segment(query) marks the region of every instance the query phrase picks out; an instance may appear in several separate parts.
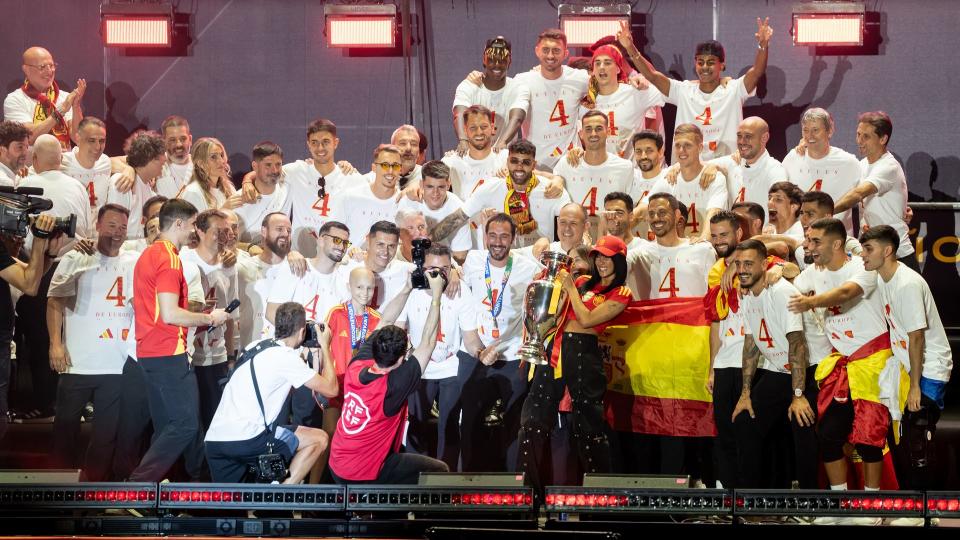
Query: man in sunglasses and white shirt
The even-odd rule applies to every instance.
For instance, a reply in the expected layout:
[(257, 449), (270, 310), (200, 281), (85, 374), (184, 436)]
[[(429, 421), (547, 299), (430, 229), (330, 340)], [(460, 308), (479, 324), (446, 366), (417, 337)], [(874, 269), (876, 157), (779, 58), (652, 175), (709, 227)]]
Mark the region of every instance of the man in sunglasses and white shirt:
[(373, 162), (371, 166), (375, 178), (368, 184), (364, 183), (343, 193), (338, 203), (331, 213), (331, 219), (345, 224), (350, 232), (350, 242), (356, 246), (364, 248), (367, 234), (373, 224), (379, 221), (393, 221), (399, 207), (398, 195), (399, 191), (397, 185), (403, 165), (401, 158), (402, 151), (394, 145), (382, 144), (373, 151)]

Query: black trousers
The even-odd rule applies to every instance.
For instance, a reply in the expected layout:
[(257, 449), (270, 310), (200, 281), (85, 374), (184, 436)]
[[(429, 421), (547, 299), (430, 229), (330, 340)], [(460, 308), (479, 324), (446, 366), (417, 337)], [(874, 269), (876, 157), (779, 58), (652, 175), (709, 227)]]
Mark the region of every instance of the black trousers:
[(194, 467), (203, 461), (202, 433), (200, 428), (198, 387), (195, 373), (186, 353), (180, 355), (138, 359), (143, 370), (148, 389), (148, 399), (155, 435), (150, 447), (138, 466), (131, 474), (129, 481), (160, 482), (175, 462), (183, 453), (190, 477), (198, 477), (202, 473)]
[(209, 366), (194, 366), (196, 375), (199, 393), (200, 416), (202, 429), (205, 432), (213, 418), (222, 396), (222, 390), (219, 381), (227, 376), (228, 372), (228, 362), (223, 362)]
[(895, 445), (891, 442), (890, 447), (892, 451), (898, 479), (901, 489), (926, 490), (942, 488), (942, 477), (937, 473), (942, 469), (938, 468), (935, 441), (936, 427), (941, 415), (941, 411), (935, 402), (925, 394), (921, 394), (920, 410), (916, 412), (905, 410), (900, 423), (900, 434), (899, 443)]
[(447, 465), (443, 462), (427, 456), (407, 453), (391, 453), (386, 457), (378, 477), (371, 481), (358, 481), (346, 480), (339, 477), (331, 470), (331, 475), (337, 484), (417, 484), (421, 472), (449, 472)]
[[(61, 374), (59, 378), (53, 436), (53, 457), (57, 468), (82, 468), (82, 479), (86, 481), (108, 481), (115, 448), (120, 412), (120, 401), (122, 385), (122, 375), (114, 374), (93, 375)], [(90, 439), (85, 452), (78, 448), (82, 411), (88, 402), (93, 403), (96, 414)]]
[[(852, 398), (848, 398), (845, 402), (839, 402), (835, 400), (825, 409), (817, 425), (817, 434), (824, 463), (846, 458), (843, 448), (847, 441), (849, 435), (852, 431), (855, 418), (855, 411)], [(876, 463), (882, 461), (882, 447), (857, 443), (855, 447), (864, 463)]]
[(738, 487), (737, 480), (738, 455), (737, 436), (731, 417), (742, 390), (742, 369), (735, 367), (729, 368), (719, 368), (714, 370), (713, 403), (714, 419), (717, 430), (717, 435), (714, 447), (714, 458), (717, 477), (724, 487), (728, 489)]
[(24, 365), (24, 361), (29, 364), (31, 372), (33, 407), (42, 410), (54, 408), (58, 383), (58, 373), (51, 369), (49, 361), (49, 336), (46, 320), (46, 310), (49, 285), (58, 263), (54, 263), (41, 280), (37, 296), (22, 296), (17, 303), (18, 329), (22, 333), (24, 346), (18, 349), (18, 357), (21, 361), (20, 366)]
[(549, 435), (557, 421), (557, 410), (565, 388), (569, 391), (572, 401), (571, 421), (573, 442), (580, 464), (586, 473), (607, 473), (611, 471), (611, 455), (603, 408), (603, 399), (606, 389), (606, 379), (596, 335), (564, 333), (561, 341), (563, 374), (560, 378), (554, 378), (554, 367), (536, 365), (530, 392), (523, 404), (521, 415), (520, 443), (517, 469), (524, 472), (537, 494), (542, 497), (545, 485), (544, 476), (548, 465), (545, 461)]
[(120, 401), (120, 411), (117, 435), (117, 444), (114, 454), (113, 473), (117, 480), (126, 480), (139, 463), (149, 444), (147, 433), (151, 423), (151, 418), (148, 397), (148, 389), (143, 370), (137, 361), (128, 357), (123, 368)]
[[(409, 422), (406, 445), (407, 452), (433, 457), (441, 460), (452, 470), (456, 470), (460, 452), (460, 437), (458, 420), (460, 409), (461, 382), (457, 376), (440, 379), (421, 379), (418, 388), (408, 399), (408, 418)], [(434, 400), (438, 401), (439, 417), (435, 423), (431, 413)]]
[[(789, 474), (766, 475), (765, 464), (771, 461), (764, 458), (770, 456), (776, 447), (775, 435), (789, 422), (791, 427), (795, 459), (794, 474), (802, 489), (817, 489), (817, 445), (815, 428), (811, 426), (803, 427), (794, 420), (788, 420), (787, 413), (793, 398), (791, 375), (758, 368), (751, 391), (751, 399), (756, 418), (751, 418), (748, 412), (741, 413), (735, 420), (738, 455), (738, 488), (788, 488), (790, 485), (771, 485), (770, 478), (791, 478)], [(805, 385), (805, 396), (816, 416), (816, 383), (814, 378), (815, 366), (807, 369)], [(772, 459), (776, 467), (783, 467), (787, 462), (782, 459)]]
[[(487, 367), (470, 355), (460, 351), (458, 377), (462, 383), (461, 399), (462, 409), (460, 432), (461, 456), (461, 470), (465, 472), (513, 471), (516, 465), (517, 447), (517, 438), (520, 422), (520, 409), (527, 391), (527, 369), (521, 369), (517, 361), (500, 361)], [(503, 425), (494, 429), (483, 425), (484, 416), (497, 400), (501, 399), (503, 412)]]
[[(0, 331), (0, 442), (2, 442), (8, 428), (9, 394), (10, 390), (11, 364), (11, 350), (12, 336), (5, 331)], [(10, 286), (4, 282), (0, 282), (0, 286)]]

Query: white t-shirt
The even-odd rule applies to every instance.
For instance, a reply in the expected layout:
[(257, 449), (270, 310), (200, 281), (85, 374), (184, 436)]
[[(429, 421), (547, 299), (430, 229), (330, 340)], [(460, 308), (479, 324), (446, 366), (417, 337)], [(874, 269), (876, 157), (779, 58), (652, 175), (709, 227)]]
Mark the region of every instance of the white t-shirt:
[(906, 212), (908, 192), (905, 174), (893, 154), (886, 152), (878, 160), (871, 164), (864, 158), (859, 163), (862, 172), (861, 181), (871, 184), (877, 188), (878, 192), (863, 199), (864, 221), (869, 225), (878, 225), (885, 224), (894, 228), (900, 234), (900, 244), (896, 254), (899, 259), (915, 253), (909, 237), (907, 224), (904, 219)]
[(108, 187), (111, 183), (111, 160), (106, 154), (101, 154), (92, 168), (83, 167), (78, 160), (79, 147), (75, 147), (71, 151), (62, 153), (62, 171), (69, 176), (79, 181), (86, 188), (90, 204), (91, 216), (91, 223), (95, 223), (97, 211), (104, 205)]
[(19, 180), (19, 176), (13, 171), (3, 163), (0, 163), (0, 185), (13, 187), (17, 184)]
[[(222, 309), (226, 308), (229, 303), (238, 298), (238, 282), (236, 265), (225, 269), (221, 263), (213, 265), (206, 263), (194, 249), (184, 248), (180, 253), (181, 260), (191, 262), (200, 269), (202, 287), (205, 292), (205, 301), (216, 301), (215, 308)], [(225, 337), (226, 324), (222, 324), (203, 332), (198, 332), (195, 342), (195, 350), (192, 356), (193, 364), (199, 366), (211, 366), (227, 361), (228, 352)], [(239, 318), (239, 312), (246, 306), (242, 306), (229, 316), (235, 320)]]
[(178, 164), (168, 160), (162, 167), (161, 173), (156, 182), (156, 192), (169, 198), (176, 198), (182, 189), (190, 182), (193, 172), (193, 165), (192, 161), (189, 157), (185, 164)]
[(711, 163), (724, 167), (727, 173), (728, 208), (739, 202), (754, 202), (761, 205), (764, 209), (764, 221), (767, 222), (767, 206), (769, 190), (774, 183), (787, 180), (787, 175), (782, 164), (765, 150), (754, 164), (747, 164), (745, 159), (741, 159), (739, 163), (734, 161), (729, 155), (711, 161)]
[(495, 178), (500, 170), (506, 167), (508, 154), (507, 149), (497, 153), (491, 152), (483, 159), (475, 159), (466, 154), (462, 157), (452, 153), (443, 157), (441, 161), (451, 169), (450, 179), (452, 192), (462, 199), (468, 197), (476, 187), (478, 181), (483, 178)]
[(325, 196), (322, 200), (318, 196), (320, 174), (312, 163), (302, 160), (283, 165), (284, 180), (288, 187), (291, 202), (293, 231), (291, 244), (293, 249), (310, 258), (317, 256), (316, 240), (319, 228), (331, 218), (332, 209), (341, 204), (340, 197), (344, 191), (360, 186), (364, 181), (360, 174), (344, 175), (336, 165), (331, 173), (325, 176)]
[[(848, 236), (846, 240), (844, 250), (848, 257), (859, 257), (862, 252), (862, 247), (859, 241), (855, 238)], [(804, 259), (804, 252), (802, 242), (796, 249), (794, 254), (798, 267), (802, 270), (808, 266)]]
[(316, 270), (309, 259), (307, 269), (303, 276), (299, 278), (291, 271), (288, 264), (281, 264), (276, 277), (267, 297), (269, 303), (297, 302), (304, 306), (307, 319), (323, 323), (330, 308), (349, 299), (349, 294), (344, 294), (343, 284), (347, 283), (349, 276), (349, 271), (346, 265), (338, 264), (331, 273), (325, 274)]
[(282, 274), (283, 266), (289, 267), (286, 260), (274, 265), (264, 262), (261, 258), (247, 255), (240, 255), (236, 265), (238, 277), (238, 286), (244, 302), (240, 309), (239, 326), (240, 346), (244, 347), (248, 344), (263, 337), (273, 337), (273, 327), (265, 317), (267, 301), (271, 290), (278, 277)]
[[(546, 197), (546, 185), (543, 180), (539, 180), (537, 185), (528, 195), (531, 216), (537, 221), (537, 229), (526, 235), (517, 235), (514, 246), (521, 247), (534, 244), (541, 236), (552, 240), (555, 235), (555, 218), (558, 214), (561, 207), (571, 201), (569, 194), (565, 192), (558, 198), (550, 199)], [(480, 180), (474, 191), (465, 201), (462, 208), (465, 214), (472, 218), (485, 208), (492, 208), (500, 212), (504, 212), (508, 192), (505, 179), (497, 178)]]
[(121, 194), (116, 185), (122, 176), (121, 172), (110, 177), (110, 182), (105, 199), (106, 203), (118, 204), (129, 210), (127, 229), (127, 236), (131, 239), (144, 239), (144, 221), (142, 212), (144, 203), (151, 198), (159, 194), (155, 189), (142, 180), (138, 175), (131, 190)]
[(76, 214), (76, 232), (85, 237), (91, 237), (90, 232), (94, 229), (91, 225), (89, 200), (86, 189), (80, 182), (58, 170), (53, 170), (31, 175), (20, 181), (19, 187), (35, 187), (44, 189), (42, 197), (51, 200), (53, 204), (52, 208), (44, 213), (49, 213), (57, 217), (66, 217), (72, 214)]
[[(839, 148), (831, 146), (827, 155), (821, 159), (812, 159), (808, 151), (804, 156), (800, 156), (795, 150), (791, 150), (783, 160), (783, 165), (789, 180), (805, 192), (810, 191), (824, 191), (832, 197), (835, 203), (839, 201), (841, 197), (857, 185), (861, 177), (861, 172), (859, 163), (855, 156)], [(852, 209), (833, 216), (843, 221), (849, 235), (853, 235)]]
[(557, 163), (554, 169), (554, 174), (564, 177), (566, 189), (572, 201), (581, 204), (587, 214), (590, 225), (590, 233), (593, 238), (598, 238), (597, 231), (600, 215), (604, 208), (604, 199), (610, 192), (627, 192), (631, 187), (633, 180), (633, 166), (629, 161), (611, 153), (607, 153), (605, 161), (598, 165), (589, 165), (582, 156), (578, 165), (574, 167), (569, 164), (565, 156)]
[(925, 329), (924, 334), (923, 367), (922, 376), (929, 379), (945, 382), (949, 380), (953, 365), (951, 349), (935, 302), (928, 284), (917, 272), (903, 264), (899, 264), (897, 269), (888, 283), (878, 275), (877, 289), (884, 307), (884, 316), (888, 323), (893, 353), (907, 371), (910, 372), (909, 345), (909, 332)]
[(718, 329), (720, 340), (720, 345), (714, 358), (713, 363), (714, 369), (731, 368), (742, 368), (743, 345), (745, 330), (745, 324), (742, 318), (743, 307), (741, 306), (739, 312), (734, 312), (731, 308), (725, 318), (718, 322)]
[[(23, 92), (22, 87), (17, 89), (9, 93), (4, 100), (4, 120), (16, 122), (24, 124), (29, 123), (34, 123), (34, 115), (39, 103), (38, 101), (29, 97)], [(64, 104), (70, 92), (64, 88), (60, 88), (56, 103), (57, 108)], [(72, 119), (72, 108), (63, 115), (68, 126)]]
[(665, 102), (676, 105), (677, 111), (675, 124), (692, 123), (699, 127), (703, 135), (703, 148), (701, 159), (706, 160), (730, 154), (736, 149), (736, 135), (737, 127), (743, 119), (742, 105), (750, 97), (755, 96), (755, 91), (748, 92), (744, 83), (745, 75), (729, 82), (726, 86), (721, 85), (708, 95), (700, 90), (698, 81), (678, 81), (670, 78), (670, 90)]
[(51, 280), (49, 297), (75, 297), (73, 303), (68, 302), (64, 310), (64, 331), (65, 345), (70, 357), (72, 365), (68, 367), (66, 373), (84, 375), (121, 374), (131, 339), (129, 332), (133, 318), (133, 269), (140, 254), (129, 252), (121, 252), (115, 257), (109, 257), (97, 252), (90, 256), (74, 250), (67, 253), (61, 260)]
[[(652, 85), (645, 90), (640, 90), (627, 83), (620, 83), (616, 91), (609, 95), (597, 95), (595, 109), (605, 113), (608, 118), (608, 126), (607, 151), (623, 158), (629, 159), (633, 154), (632, 136), (637, 132), (645, 128), (645, 121), (648, 110), (652, 107), (663, 106), (665, 97)], [(586, 113), (586, 109), (581, 109), (581, 116)]]
[(804, 293), (813, 291), (817, 294), (823, 294), (848, 282), (856, 283), (862, 290), (864, 294), (838, 306), (815, 310), (814, 317), (822, 319), (825, 332), (834, 349), (847, 356), (853, 353), (865, 344), (887, 331), (886, 322), (883, 317), (880, 295), (875, 293), (877, 285), (877, 274), (873, 271), (865, 271), (861, 257), (857, 257), (847, 261), (838, 271), (831, 271), (816, 265), (808, 266), (794, 281), (795, 288)]
[[(262, 351), (254, 358), (241, 365), (233, 374), (225, 387), (218, 407), (205, 436), (205, 441), (242, 441), (254, 438), (265, 430), (264, 415), (268, 424), (272, 423), (279, 415), (291, 388), (299, 388), (312, 378), (316, 373), (301, 360), (297, 350), (281, 344)], [(265, 409), (262, 413), (257, 399), (251, 374), (251, 361)]]
[[(761, 290), (760, 294), (756, 296), (750, 293), (744, 294), (741, 300), (741, 312), (746, 323), (746, 333), (752, 335), (755, 343), (761, 354), (763, 361), (759, 368), (779, 373), (790, 373), (788, 333), (805, 330), (801, 314), (791, 312), (786, 308), (791, 297), (800, 293), (789, 281), (782, 279), (774, 284)], [(811, 365), (820, 361), (811, 354), (809, 360)]]
[[(397, 259), (393, 259), (387, 265), (383, 271), (376, 274), (374, 297), (368, 305), (373, 308), (382, 311), (390, 301), (395, 298), (407, 283), (409, 274), (416, 267), (412, 263)], [(348, 276), (352, 270), (363, 265), (363, 263), (352, 261), (347, 264), (345, 269), (347, 278), (340, 280), (338, 284), (340, 296), (347, 300), (351, 298)]]
[[(659, 181), (663, 179), (666, 171), (666, 167), (661, 167), (660, 172), (655, 176), (649, 179), (645, 179), (639, 168), (634, 167), (634, 179), (628, 192), (633, 199), (635, 206), (643, 202), (648, 200), (649, 195), (653, 193), (652, 189)], [(634, 234), (639, 238), (652, 241), (653, 239), (649, 234), (649, 225), (646, 219), (638, 223), (634, 229)]]
[(258, 243), (261, 239), (261, 231), (263, 219), (269, 214), (279, 212), (290, 216), (292, 202), (286, 181), (279, 181), (276, 185), (273, 193), (267, 195), (261, 194), (258, 202), (245, 204), (233, 210), (239, 219), (239, 234), (241, 242)]
[(587, 91), (589, 76), (587, 71), (563, 66), (561, 76), (555, 80), (548, 80), (539, 72), (530, 71), (519, 74), (515, 79), (528, 87), (530, 94), (530, 106), (522, 125), (523, 136), (537, 147), (536, 159), (538, 164), (552, 168), (557, 162), (562, 154), (572, 148), (576, 143), (580, 104)]
[(709, 242), (700, 242), (692, 245), (685, 238), (678, 246), (670, 247), (662, 246), (656, 242), (641, 241), (635, 249), (628, 250), (627, 260), (630, 273), (635, 275), (637, 288), (635, 295), (635, 299), (649, 299), (683, 297), (703, 297), (707, 291), (707, 276), (716, 260), (716, 253)]
[(366, 184), (345, 191), (339, 195), (340, 202), (332, 209), (331, 219), (345, 224), (349, 229), (351, 243), (356, 246), (364, 246), (371, 227), (375, 223), (382, 220), (394, 223), (399, 205), (395, 192), (385, 199), (381, 199), (372, 193), (371, 184)]
[(478, 333), (484, 345), (488, 347), (494, 340), (494, 320), (491, 312), (501, 293), (506, 295), (501, 302), (501, 309), (496, 319), (500, 343), (507, 346), (502, 351), (503, 358), (508, 361), (516, 360), (518, 350), (522, 342), (524, 312), (523, 303), (527, 287), (543, 267), (529, 257), (513, 256), (512, 270), (505, 288), (502, 287), (505, 267), (490, 266), (491, 288), (493, 303), (490, 299), (485, 279), (485, 272), (488, 255), (486, 251), (474, 250), (469, 252), (462, 268), (464, 273), (463, 281), (470, 289), (473, 307), (477, 315)]
[(707, 214), (710, 209), (727, 209), (728, 199), (726, 184), (726, 179), (722, 173), (718, 172), (713, 182), (704, 190), (700, 185), (700, 179), (703, 171), (701, 170), (694, 179), (687, 181), (679, 174), (675, 183), (671, 185), (665, 178), (658, 181), (651, 190), (650, 194), (662, 192), (670, 193), (686, 206), (688, 210), (688, 217), (685, 230), (688, 237), (702, 235), (704, 228), (709, 228)]
[[(438, 210), (432, 210), (423, 202), (414, 201), (404, 196), (399, 205), (399, 209), (417, 210), (423, 213), (428, 227), (432, 227), (449, 215), (460, 209), (463, 205), (463, 201), (453, 193), (447, 193), (445, 202)], [(473, 244), (469, 222), (446, 238), (443, 242), (454, 252), (470, 250)]]
[(804, 233), (803, 228), (801, 222), (797, 220), (785, 231), (782, 234), (782, 235), (794, 238), (802, 243), (804, 239)]
[(204, 191), (198, 182), (190, 182), (182, 189), (177, 198), (187, 201), (197, 208), (198, 212), (202, 212), (209, 209), (218, 209), (222, 207), (226, 201), (227, 196), (221, 189), (215, 188), (210, 189), (210, 193), (213, 199), (213, 205), (209, 205), (204, 195)]
[[(440, 324), (436, 346), (426, 369), (423, 374), (423, 379), (443, 379), (457, 376), (459, 363), (457, 355), (462, 343), (462, 332), (477, 330), (477, 318), (471, 298), (473, 294), (463, 285), (459, 295), (452, 299), (442, 296), (440, 307)], [(424, 290), (416, 290), (411, 292), (406, 304), (397, 320), (398, 324), (406, 324), (411, 345), (414, 348), (418, 347), (424, 332), (424, 328), (431, 305), (432, 298), (429, 292)]]
[(469, 107), (475, 105), (482, 105), (495, 113), (494, 124), (498, 133), (506, 127), (510, 110), (519, 109), (525, 112), (528, 108), (530, 99), (529, 90), (526, 86), (511, 77), (506, 77), (505, 86), (499, 90), (493, 91), (482, 85), (476, 85), (466, 80), (462, 81), (456, 88), (453, 103), (454, 112), (456, 107)]

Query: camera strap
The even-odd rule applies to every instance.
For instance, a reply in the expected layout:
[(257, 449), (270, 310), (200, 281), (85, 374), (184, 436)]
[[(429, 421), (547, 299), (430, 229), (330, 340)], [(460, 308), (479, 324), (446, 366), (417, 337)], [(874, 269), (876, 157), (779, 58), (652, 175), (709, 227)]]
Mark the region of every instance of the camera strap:
[(264, 424), (268, 434), (267, 451), (270, 455), (274, 451), (273, 446), (274, 434), (276, 419), (273, 424), (268, 424), (265, 413), (265, 409), (258, 383), (254, 368), (254, 362), (255, 356), (251, 356), (249, 362), (251, 375), (254, 388), (257, 399), (261, 412)]

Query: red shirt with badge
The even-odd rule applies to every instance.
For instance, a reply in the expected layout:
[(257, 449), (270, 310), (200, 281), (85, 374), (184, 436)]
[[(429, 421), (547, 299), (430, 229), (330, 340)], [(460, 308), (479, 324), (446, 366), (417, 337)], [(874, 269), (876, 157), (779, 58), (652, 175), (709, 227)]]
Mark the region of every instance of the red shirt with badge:
[[(326, 323), (331, 333), (330, 351), (334, 361), (338, 380), (339, 396), (329, 399), (330, 407), (335, 408), (340, 408), (344, 391), (344, 375), (351, 360), (357, 348), (379, 325), (382, 316), (378, 311), (368, 306), (366, 312), (354, 313), (354, 321), (350, 321), (348, 302), (332, 307), (328, 313)], [(354, 338), (362, 334), (364, 313), (368, 316), (366, 334), (354, 345)]]
[[(599, 282), (590, 290), (581, 294), (580, 298), (590, 312), (606, 302), (613, 302), (628, 305), (632, 299), (632, 293), (628, 286), (619, 286), (603, 294), (600, 293), (608, 287)], [(552, 344), (550, 362), (551, 366), (556, 367), (560, 357), (562, 336), (568, 321), (577, 319), (572, 303), (568, 303), (558, 325), (558, 329)], [(601, 335), (607, 327), (614, 325), (617, 317), (592, 327), (590, 329)], [(589, 276), (584, 275), (577, 278), (574, 285), (578, 288), (589, 280)]]

